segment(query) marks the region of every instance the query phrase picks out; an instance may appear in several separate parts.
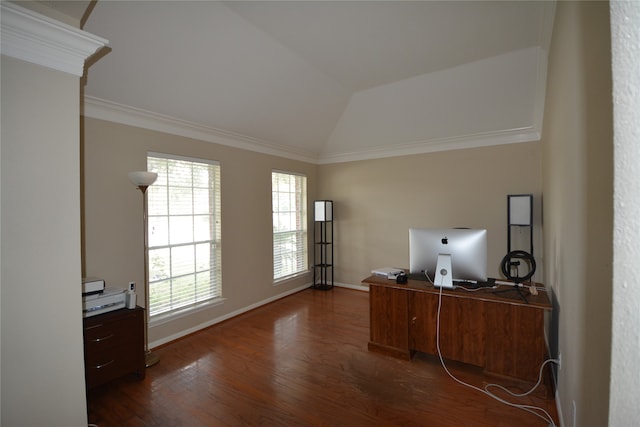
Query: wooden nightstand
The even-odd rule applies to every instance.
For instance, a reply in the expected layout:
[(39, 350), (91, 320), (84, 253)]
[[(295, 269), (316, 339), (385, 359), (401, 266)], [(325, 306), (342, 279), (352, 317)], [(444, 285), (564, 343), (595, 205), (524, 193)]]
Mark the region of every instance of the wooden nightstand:
[(133, 309), (122, 309), (111, 312), (90, 317), (84, 318), (83, 323), (85, 367), (85, 377), (87, 390), (130, 373), (134, 373), (142, 380), (145, 375), (144, 342), (144, 309), (137, 307)]

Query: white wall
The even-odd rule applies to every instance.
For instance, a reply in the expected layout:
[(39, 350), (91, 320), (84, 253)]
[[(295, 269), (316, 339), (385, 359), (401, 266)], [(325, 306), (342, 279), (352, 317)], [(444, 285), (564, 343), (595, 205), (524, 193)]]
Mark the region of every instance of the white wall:
[(613, 80), (615, 171), (614, 202), (615, 209), (614, 220), (613, 319), (609, 425), (623, 427), (631, 425), (640, 425), (640, 410), (637, 390), (640, 383), (640, 367), (638, 360), (640, 349), (640, 288), (637, 284), (640, 273), (640, 208), (639, 186), (640, 180), (640, 96), (640, 3), (636, 1), (614, 1), (610, 6), (611, 13)]
[(81, 276), (80, 222), (79, 77), (28, 63), (2, 55), (1, 59), (2, 111), (1, 205), (2, 261), (1, 281), (2, 373), (2, 426), (87, 426), (85, 395), (80, 284)]

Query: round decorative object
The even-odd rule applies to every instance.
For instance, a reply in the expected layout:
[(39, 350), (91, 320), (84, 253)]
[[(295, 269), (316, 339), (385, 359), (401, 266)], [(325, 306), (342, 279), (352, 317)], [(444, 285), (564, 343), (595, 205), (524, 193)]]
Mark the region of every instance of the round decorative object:
[[(530, 279), (534, 274), (536, 270), (536, 262), (532, 255), (522, 250), (517, 250), (508, 253), (503, 259), (501, 263), (501, 270), (506, 278), (520, 284)], [(521, 276), (519, 274), (519, 268), (516, 268), (516, 276), (512, 275), (511, 271), (513, 266), (518, 266), (521, 264), (520, 260), (523, 260), (529, 266), (528, 271), (525, 275)]]

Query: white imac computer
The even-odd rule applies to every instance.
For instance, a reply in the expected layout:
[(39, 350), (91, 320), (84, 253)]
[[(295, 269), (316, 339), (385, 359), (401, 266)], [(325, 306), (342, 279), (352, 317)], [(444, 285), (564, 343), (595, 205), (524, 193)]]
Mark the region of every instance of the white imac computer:
[(424, 273), (433, 278), (434, 286), (453, 289), (453, 281), (476, 282), (487, 282), (487, 229), (476, 229), (454, 228), (447, 229), (425, 228), (409, 228), (409, 243), (410, 273)]

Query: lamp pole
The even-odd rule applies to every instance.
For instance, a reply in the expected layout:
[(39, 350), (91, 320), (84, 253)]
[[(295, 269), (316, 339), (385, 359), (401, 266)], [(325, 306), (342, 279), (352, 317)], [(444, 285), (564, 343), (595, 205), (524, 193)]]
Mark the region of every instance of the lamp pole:
[(148, 327), (150, 316), (149, 277), (148, 276), (148, 220), (147, 197), (146, 190), (157, 178), (157, 174), (149, 172), (131, 172), (128, 177), (135, 186), (141, 191), (143, 198), (143, 223), (144, 245), (144, 282), (145, 304), (145, 323), (144, 328), (145, 350), (145, 365), (147, 368), (153, 366), (158, 363), (160, 359), (158, 355), (154, 353), (149, 349), (148, 336)]

